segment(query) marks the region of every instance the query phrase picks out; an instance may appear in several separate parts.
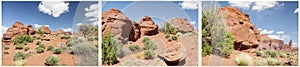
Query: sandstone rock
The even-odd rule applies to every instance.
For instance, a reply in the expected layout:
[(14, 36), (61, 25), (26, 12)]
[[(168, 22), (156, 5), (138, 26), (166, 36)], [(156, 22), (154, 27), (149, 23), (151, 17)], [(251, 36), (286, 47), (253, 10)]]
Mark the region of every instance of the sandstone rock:
[(224, 15), (225, 19), (224, 19), (225, 21), (227, 26), (226, 29), (228, 32), (231, 32), (235, 40), (234, 47), (237, 50), (246, 50), (252, 48), (257, 48), (259, 44), (260, 38), (260, 34), (258, 30), (255, 26), (255, 25), (250, 22), (249, 15), (247, 14), (242, 13), (239, 9), (229, 6), (227, 6), (222, 8), (221, 7), (220, 12)]
[(28, 34), (34, 35), (35, 33), (35, 29), (31, 26), (33, 25), (29, 25), (27, 26), (28, 28)]
[(177, 65), (180, 61), (185, 59), (185, 54), (184, 56), (183, 50), (180, 44), (177, 44), (173, 45), (171, 47), (167, 48), (167, 52), (166, 53), (163, 57), (165, 62), (169, 65)]
[(51, 30), (47, 27), (45, 26), (40, 27), (40, 29), (46, 34), (51, 34)]
[(72, 35), (72, 33), (70, 32), (66, 32), (63, 30), (57, 30), (53, 32), (50, 34), (59, 35)]
[(258, 48), (256, 49), (261, 50), (269, 50), (284, 51), (290, 51), (291, 49), (290, 45), (288, 45), (284, 44), (284, 41), (282, 40), (269, 38), (267, 34), (262, 34), (261, 37), (260, 44)]
[(11, 26), (14, 28), (19, 28), (24, 27), (24, 24), (20, 22), (16, 22)]
[(192, 25), (190, 22), (189, 23), (187, 19), (181, 18), (175, 18), (171, 20), (172, 25), (174, 25), (174, 27), (175, 27), (179, 30), (177, 31), (183, 33), (192, 32), (194, 29), (193, 23)]
[(12, 32), (8, 32), (3, 34), (2, 43), (5, 45), (9, 45), (11, 43), (9, 42), (13, 42), (12, 41), (13, 36), (14, 36)]
[(140, 20), (139, 24), (141, 33), (141, 36), (148, 35), (154, 35), (158, 33), (158, 25), (156, 25), (150, 17), (146, 16), (141, 20)]
[(140, 38), (140, 33), (141, 35), (140, 31), (139, 24), (135, 22), (133, 22), (133, 27), (131, 31), (130, 30), (130, 35), (129, 40), (131, 41), (135, 41)]

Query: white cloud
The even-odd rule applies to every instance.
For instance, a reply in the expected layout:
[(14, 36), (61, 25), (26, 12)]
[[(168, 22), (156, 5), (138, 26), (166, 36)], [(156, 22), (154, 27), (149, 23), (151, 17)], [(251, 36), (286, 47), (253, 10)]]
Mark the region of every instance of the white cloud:
[(54, 17), (58, 17), (63, 13), (68, 12), (69, 7), (69, 3), (61, 1), (42, 1), (39, 5), (38, 7), (39, 11), (40, 11), (49, 15), (52, 15)]
[(263, 29), (261, 28), (256, 28), (260, 31)]
[(190, 23), (194, 25), (196, 22), (197, 21), (191, 21)]
[(98, 12), (99, 14), (98, 9), (98, 4), (93, 4), (89, 6), (90, 7), (85, 8), (86, 13), (85, 14), (86, 18), (90, 21), (91, 21), (93, 25), (97, 25), (98, 19)]
[(268, 35), (268, 37), (275, 39), (280, 39), (280, 35)]
[(287, 35), (281, 35), (280, 40), (282, 40), (289, 41), (291, 38), (291, 36)]
[(284, 31), (277, 31), (276, 34), (284, 34)]
[(9, 27), (3, 26), (1, 26), (2, 30), (2, 34), (3, 32), (4, 34)]
[(278, 2), (274, 1), (257, 1), (254, 3), (254, 7), (253, 5), (252, 10), (255, 10), (260, 11), (274, 7), (278, 4), (280, 4)]
[(198, 9), (198, 4), (199, 6), (198, 1), (184, 1), (181, 3), (178, 4), (181, 5), (182, 9)]
[(79, 26), (83, 24), (84, 23), (77, 23), (76, 26)]
[(275, 32), (272, 30), (263, 29), (260, 33), (263, 34), (271, 34)]
[(274, 1), (228, 1), (228, 3), (232, 6), (244, 9), (245, 10), (249, 10), (250, 9), (256, 11), (261, 11), (272, 8), (276, 6), (281, 6), (285, 4), (279, 4), (278, 2)]
[(294, 13), (298, 13), (299, 12), (299, 8), (296, 8), (294, 11)]
[(250, 5), (254, 2), (248, 1), (228, 1), (228, 3), (232, 6), (244, 9), (246, 10), (250, 9)]
[(44, 26), (49, 27), (49, 25), (44, 25), (35, 24), (33, 25), (35, 29), (36, 27), (36, 29), (41, 27)]
[(72, 28), (68, 28), (64, 29), (61, 29), (65, 31), (70, 32), (72, 31)]

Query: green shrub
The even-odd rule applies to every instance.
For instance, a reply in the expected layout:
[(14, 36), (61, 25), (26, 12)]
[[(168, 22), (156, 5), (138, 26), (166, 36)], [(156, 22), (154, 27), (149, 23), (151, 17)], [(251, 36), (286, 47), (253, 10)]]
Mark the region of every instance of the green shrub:
[(144, 50), (143, 54), (145, 58), (146, 59), (150, 59), (154, 58), (155, 53), (151, 50)]
[(87, 37), (88, 41), (94, 41), (95, 38), (93, 37), (88, 37), (88, 39)]
[(172, 40), (177, 40), (177, 36), (175, 34), (173, 37), (172, 35)]
[(9, 48), (9, 46), (5, 45), (4, 48), (6, 50), (10, 49)]
[(279, 56), (282, 58), (286, 58), (288, 56), (284, 53), (279, 53)]
[(84, 37), (93, 36), (96, 31), (94, 31), (98, 28), (96, 26), (92, 25), (83, 24), (79, 26), (79, 30), (83, 35)]
[(276, 52), (272, 50), (268, 50), (264, 52), (266, 55), (272, 57), (272, 58), (276, 58), (278, 56)]
[(40, 44), (38, 47), (45, 49), (45, 45), (44, 44)]
[(164, 26), (163, 30), (165, 34), (174, 34), (174, 35), (178, 32), (177, 29), (178, 28), (174, 28), (176, 27), (172, 26), (170, 22), (166, 22), (165, 26)]
[(55, 54), (61, 54), (62, 52), (62, 48), (56, 48), (54, 51)]
[(256, 54), (256, 56), (262, 56), (263, 55), (263, 51), (257, 51)]
[(154, 42), (150, 40), (151, 41), (146, 41), (144, 44), (144, 45), (143, 49), (146, 50), (153, 50), (157, 48), (157, 47)]
[(16, 53), (15, 53), (13, 57), (14, 57), (14, 60), (24, 60), (25, 58), (25, 54), (22, 52), (18, 52)]
[(26, 48), (23, 50), (27, 51), (31, 48), (27, 47), (24, 47)]
[(232, 34), (228, 32), (227, 31), (226, 36), (225, 40), (226, 38), (225, 42), (225, 46), (221, 46), (222, 51), (220, 52), (223, 54), (225, 54), (225, 57), (229, 57), (234, 49), (234, 39), (232, 35), (230, 35)]
[(21, 60), (16, 60), (15, 63), (16, 66), (24, 66), (25, 62), (26, 61), (19, 59)]
[(42, 41), (37, 41), (36, 44), (37, 45), (43, 44), (40, 42)]
[[(94, 46), (89, 44), (78, 44), (80, 45), (75, 45), (72, 50), (72, 51), (75, 56), (80, 58), (81, 60), (77, 62), (77, 65), (82, 66), (84, 66), (89, 65), (89, 66), (93, 65), (97, 65), (98, 64), (97, 60), (98, 62), (98, 50), (96, 49), (99, 49)], [(108, 58), (108, 57), (102, 57), (102, 59), (104, 58)], [(108, 59), (106, 59), (106, 60), (110, 60)], [(104, 52), (106, 51), (101, 51)], [(113, 54), (112, 52), (111, 54)], [(112, 57), (109, 57), (110, 58)]]
[(249, 66), (252, 62), (252, 57), (250, 56), (246, 53), (242, 53), (238, 54), (239, 55), (235, 58), (234, 59), (235, 63), (239, 65), (240, 66)]
[(172, 36), (170, 34), (166, 34), (166, 38), (170, 38)]
[(273, 58), (267, 58), (267, 61), (268, 65), (273, 66), (277, 64), (277, 60)]
[(22, 44), (27, 44), (29, 42), (33, 42), (33, 38), (31, 36), (27, 35), (18, 35), (20, 36), (16, 36), (13, 40), (13, 42), (15, 45)]
[(44, 35), (44, 31), (40, 28), (36, 31), (38, 33), (36, 34)]
[(140, 50), (140, 49), (139, 45), (133, 44), (129, 44), (128, 46), (131, 51), (136, 51)]
[(144, 43), (151, 40), (149, 37), (144, 37), (142, 40), (143, 44)]
[(50, 51), (54, 49), (54, 47), (52, 46), (48, 46), (47, 49), (47, 51)]
[(202, 55), (203, 57), (208, 55), (212, 53), (212, 49), (210, 45), (208, 44), (210, 43), (204, 42), (202, 44)]
[(36, 51), (38, 53), (43, 53), (44, 52), (44, 48), (42, 48), (38, 47)]
[(58, 66), (60, 62), (60, 58), (58, 57), (52, 56), (48, 56), (46, 59), (46, 60), (45, 64), (49, 66)]
[(116, 50), (114, 48), (116, 47), (114, 47), (116, 44), (116, 42), (113, 38), (112, 33), (111, 35), (109, 30), (108, 32), (103, 35), (105, 36), (102, 36), (102, 47), (101, 45), (102, 53), (102, 64), (109, 65), (111, 65), (118, 61), (117, 58)]
[(61, 38), (62, 39), (70, 39), (71, 37), (66, 35), (62, 35)]
[(258, 65), (261, 66), (266, 66), (267, 64), (267, 63), (264, 59), (264, 58), (260, 59), (258, 59), (254, 62)]
[(15, 49), (23, 49), (24, 44), (23, 46), (23, 44), (18, 44), (20, 45), (15, 45)]

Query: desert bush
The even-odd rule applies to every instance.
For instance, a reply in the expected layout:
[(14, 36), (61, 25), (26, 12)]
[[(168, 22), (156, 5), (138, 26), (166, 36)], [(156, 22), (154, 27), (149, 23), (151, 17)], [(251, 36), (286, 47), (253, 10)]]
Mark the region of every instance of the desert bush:
[(15, 49), (23, 49), (24, 44), (23, 46), (23, 44), (18, 44), (20, 45), (15, 45)]
[(54, 47), (52, 46), (48, 46), (47, 49), (47, 51), (50, 51), (54, 49)]
[(24, 47), (26, 48), (23, 50), (27, 51), (31, 48), (27, 47)]
[(226, 55), (225, 56), (225, 57), (229, 57), (232, 52), (234, 48), (234, 39), (232, 35), (230, 34), (232, 33), (227, 32), (225, 40), (225, 42), (220, 42), (222, 43), (220, 44), (224, 43), (222, 44), (224, 45), (220, 45), (221, 50), (222, 49), (221, 53)]
[(139, 45), (133, 44), (129, 44), (128, 47), (131, 51), (136, 51), (140, 50), (140, 49)]
[(155, 53), (151, 50), (144, 50), (143, 54), (145, 59), (150, 59), (154, 58)]
[(266, 66), (267, 64), (267, 63), (264, 58), (260, 59), (255, 60), (255, 63), (259, 66)]
[(111, 65), (118, 61), (117, 58), (116, 48), (115, 50), (114, 48), (116, 47), (114, 47), (116, 44), (116, 42), (113, 38), (112, 34), (109, 33), (111, 32), (108, 32), (103, 35), (105, 36), (102, 36), (102, 47), (101, 45), (102, 51), (102, 64), (109, 65)]
[(267, 64), (271, 66), (273, 66), (277, 64), (277, 60), (273, 58), (267, 58)]
[(83, 35), (85, 37), (91, 36), (95, 34), (93, 33), (97, 32), (95, 31), (97, 28), (97, 27), (93, 25), (89, 25), (84, 24), (80, 25), (79, 30)]
[[(79, 45), (75, 45), (72, 50), (73, 54), (80, 58), (80, 60), (77, 64), (77, 65), (82, 66), (86, 66), (89, 65), (87, 66), (96, 65), (99, 63), (97, 63), (98, 59), (98, 54), (97, 49), (99, 49), (95, 47), (95, 46), (87, 44), (81, 44)], [(101, 57), (104, 58), (108, 58), (106, 57)], [(104, 52), (106, 51), (101, 51)]]
[(5, 45), (4, 48), (6, 50), (10, 49), (9, 48), (9, 46)]
[(13, 57), (14, 57), (14, 60), (24, 60), (25, 58), (25, 54), (22, 52), (18, 52), (16, 53), (15, 53)]
[(149, 37), (143, 37), (142, 42), (144, 43), (151, 40)]
[(60, 62), (60, 58), (58, 57), (52, 56), (48, 56), (46, 59), (46, 60), (45, 64), (49, 66), (58, 66)]
[(42, 44), (41, 41), (38, 40), (36, 43), (36, 45), (38, 45)]
[(177, 36), (175, 34), (173, 37), (172, 35), (172, 40), (177, 40)]
[(33, 38), (31, 36), (27, 35), (18, 35), (20, 36), (16, 36), (13, 40), (13, 42), (15, 45), (22, 44), (27, 44), (29, 42), (33, 42)]
[(176, 27), (172, 26), (170, 22), (166, 22), (165, 26), (164, 26), (163, 30), (165, 34), (174, 34), (174, 35), (178, 32), (177, 29), (178, 28), (174, 28)]
[(94, 41), (96, 39), (93, 37), (88, 37), (88, 39), (87, 37), (88, 41)]
[(252, 57), (250, 56), (246, 53), (242, 53), (238, 54), (238, 55), (235, 59), (234, 57), (234, 62), (240, 66), (249, 66), (252, 62)]
[(208, 44), (210, 43), (204, 42), (202, 44), (202, 55), (203, 57), (208, 55), (211, 54), (212, 50), (211, 46)]
[(146, 50), (153, 50), (157, 48), (157, 47), (154, 42), (150, 40), (151, 41), (146, 41), (144, 44), (143, 49)]
[(54, 51), (55, 54), (61, 54), (62, 52), (62, 48), (56, 48)]
[(61, 39), (70, 39), (71, 37), (67, 35), (61, 35)]
[(15, 63), (16, 66), (24, 66), (25, 62), (24, 60), (20, 59), (18, 60), (16, 60)]
[(44, 35), (44, 31), (40, 28), (36, 31), (38, 33), (36, 34)]
[(172, 36), (170, 34), (166, 34), (165, 38), (170, 38)]
[(276, 58), (278, 56), (277, 52), (276, 52), (272, 50), (266, 50), (264, 53), (268, 56), (273, 57), (271, 58)]
[(257, 51), (256, 54), (256, 56), (262, 56), (263, 55), (263, 51)]
[(286, 58), (288, 56), (286, 54), (281, 52), (282, 53), (278, 53), (281, 58)]
[(45, 45), (44, 44), (40, 44), (38, 47), (45, 49)]
[(44, 52), (44, 48), (38, 47), (36, 51), (38, 53), (43, 53)]

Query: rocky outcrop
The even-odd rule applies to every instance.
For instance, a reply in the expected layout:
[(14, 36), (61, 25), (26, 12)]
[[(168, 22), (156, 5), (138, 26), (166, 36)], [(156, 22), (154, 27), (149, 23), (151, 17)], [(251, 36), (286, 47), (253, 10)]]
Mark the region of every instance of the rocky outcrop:
[(125, 44), (129, 41), (135, 41), (141, 37), (141, 36), (146, 35), (153, 35), (158, 33), (158, 25), (155, 24), (150, 17), (146, 16), (138, 23), (134, 21), (128, 19), (128, 17), (124, 15), (121, 11), (114, 8), (113, 8), (108, 11), (103, 12), (102, 15), (102, 31), (103, 35), (108, 32), (110, 32), (114, 37), (118, 41), (124, 44)]
[(185, 59), (185, 54), (183, 53), (183, 49), (181, 45), (178, 43), (179, 44), (170, 45), (168, 46), (171, 46), (166, 49), (166, 53), (164, 54), (162, 58), (163, 58), (165, 62), (169, 65), (178, 65), (179, 62)]
[(170, 21), (171, 22), (173, 26), (177, 28), (178, 32), (185, 33), (194, 31), (194, 27), (192, 23), (191, 25), (190, 21), (189, 23), (187, 19), (183, 18), (175, 18)]
[(33, 25), (29, 25), (27, 26), (28, 28), (28, 34), (34, 35), (36, 31), (35, 30), (32, 26)]
[(63, 30), (57, 30), (53, 32), (50, 34), (57, 35), (72, 35), (72, 33), (70, 32), (66, 32)]
[(26, 26), (25, 27), (23, 23), (19, 22), (15, 22), (12, 26), (7, 29), (7, 30), (3, 35), (2, 41), (3, 43), (8, 45), (8, 43), (9, 45), (15, 35), (34, 35), (35, 34), (35, 30), (34, 29), (31, 25)]
[(141, 19), (139, 23), (141, 34), (141, 36), (148, 35), (153, 35), (158, 33), (158, 24), (157, 26), (149, 16), (145, 16), (145, 17)]
[(222, 13), (225, 18), (224, 20), (225, 20), (227, 26), (226, 29), (228, 32), (232, 33), (233, 36), (235, 40), (234, 43), (234, 48), (237, 50), (246, 50), (252, 48), (257, 48), (259, 44), (260, 38), (260, 34), (258, 30), (255, 26), (255, 25), (250, 22), (249, 15), (247, 14), (242, 13), (239, 9), (229, 6), (225, 6), (227, 7), (220, 8), (220, 12)]
[(46, 26), (41, 26), (40, 28), (43, 33), (46, 34), (51, 34), (51, 30)]

